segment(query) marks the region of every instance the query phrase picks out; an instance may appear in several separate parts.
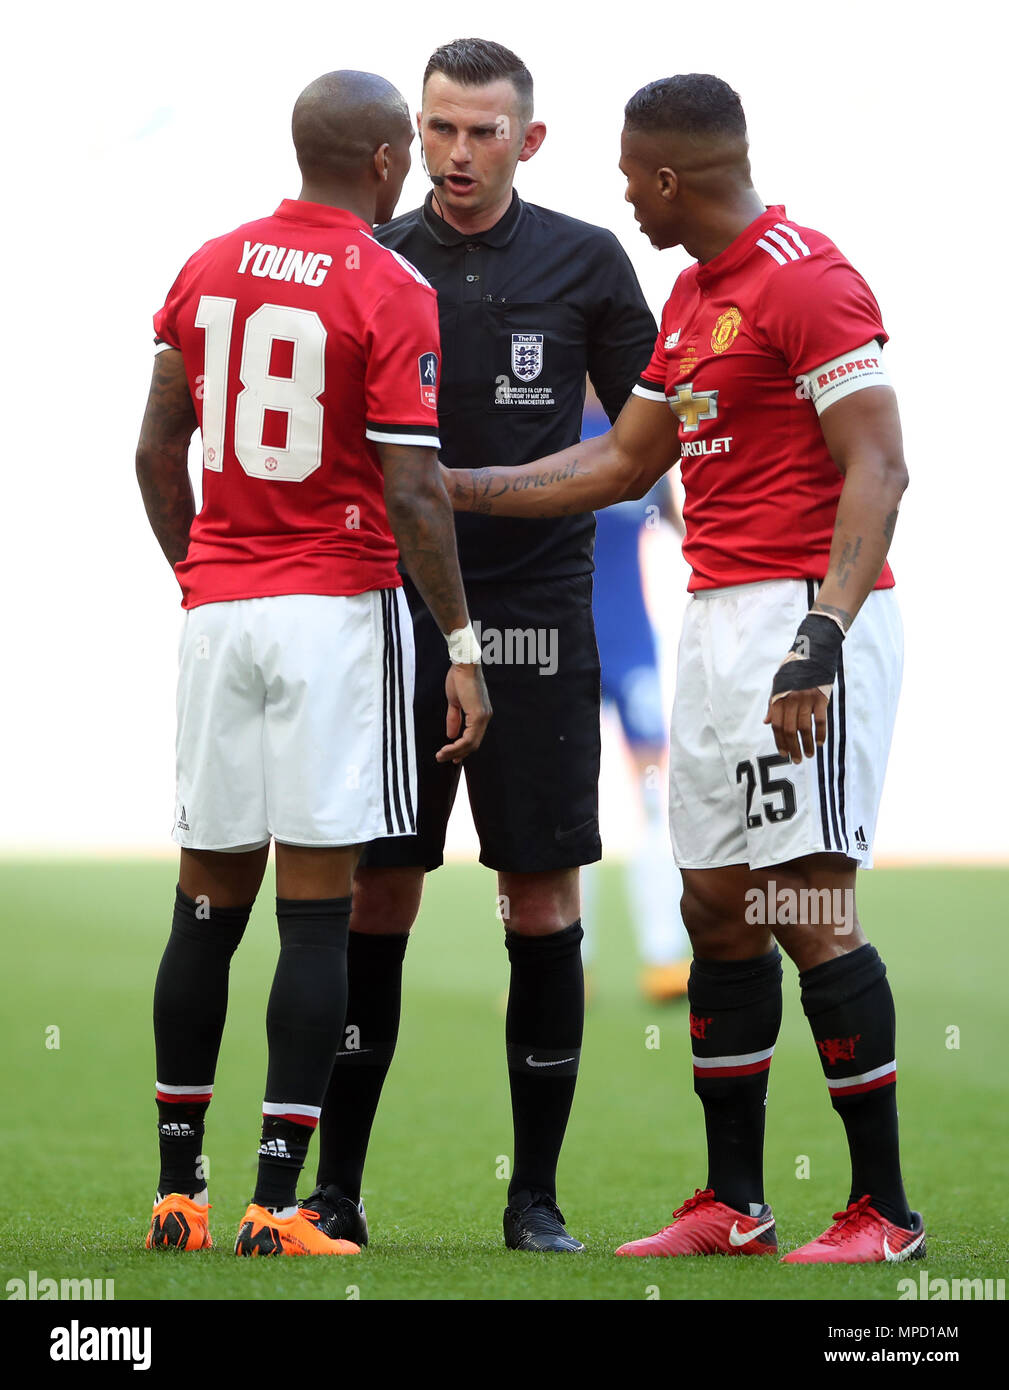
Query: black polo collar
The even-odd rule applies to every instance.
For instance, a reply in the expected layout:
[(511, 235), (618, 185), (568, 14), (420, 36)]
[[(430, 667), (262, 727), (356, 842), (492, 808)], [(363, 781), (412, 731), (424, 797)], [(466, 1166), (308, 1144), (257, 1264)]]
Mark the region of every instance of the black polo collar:
[(422, 223), (433, 239), (446, 246), (456, 246), (464, 244), (479, 243), (498, 248), (508, 245), (516, 233), (523, 211), (523, 205), (513, 188), (511, 204), (499, 220), (490, 228), (477, 234), (460, 232), (443, 219), (433, 208), (434, 191), (428, 194), (422, 209)]

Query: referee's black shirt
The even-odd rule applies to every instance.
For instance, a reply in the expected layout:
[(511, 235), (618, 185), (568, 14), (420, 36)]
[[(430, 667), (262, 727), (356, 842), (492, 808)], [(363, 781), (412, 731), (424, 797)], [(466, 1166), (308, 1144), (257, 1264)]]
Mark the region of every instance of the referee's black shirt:
[[(449, 467), (516, 466), (579, 442), (586, 371), (610, 420), (615, 419), (653, 351), (657, 329), (625, 252), (610, 231), (523, 201), (514, 192), (510, 207), (493, 227), (474, 236), (460, 233), (434, 212), (430, 193), (424, 205), (376, 229), (376, 239), (413, 262), (438, 291), (442, 353), (438, 414), (442, 461)], [(556, 579), (592, 571), (594, 515), (529, 520), (456, 513), (461, 574), (469, 582)]]

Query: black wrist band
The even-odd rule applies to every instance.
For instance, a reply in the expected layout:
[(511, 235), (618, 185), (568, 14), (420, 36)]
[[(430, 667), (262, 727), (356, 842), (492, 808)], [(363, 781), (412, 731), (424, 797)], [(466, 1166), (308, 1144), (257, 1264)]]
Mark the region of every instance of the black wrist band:
[(788, 661), (778, 668), (772, 683), (772, 696), (782, 693), (832, 685), (836, 677), (839, 658), (844, 635), (838, 623), (832, 618), (824, 614), (808, 613), (801, 623), (790, 651), (796, 654), (796, 659)]

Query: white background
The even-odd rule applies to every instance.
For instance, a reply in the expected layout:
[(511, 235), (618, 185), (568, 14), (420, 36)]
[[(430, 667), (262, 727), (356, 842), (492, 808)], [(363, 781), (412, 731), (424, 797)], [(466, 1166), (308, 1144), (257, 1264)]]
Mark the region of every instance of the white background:
[[(522, 197), (613, 228), (630, 253), (656, 315), (685, 259), (681, 251), (656, 253), (636, 230), (616, 165), (623, 103), (644, 82), (679, 71), (713, 71), (736, 86), (748, 115), (754, 182), (766, 203), (785, 201), (791, 218), (827, 232), (871, 283), (892, 339), (886, 358), (900, 398), (911, 479), (892, 553), (907, 630), (905, 685), (877, 842), (881, 858), (1006, 856), (1005, 648), (1006, 456), (1002, 418), (1007, 361), (1004, 186), (1005, 40), (997, 6), (872, 3), (599, 6), (523, 5), (282, 3), (21, 7), (5, 19), (3, 331), (3, 648), (0, 846), (8, 853), (49, 848), (168, 848), (173, 788), (175, 646), (180, 616), (177, 585), (145, 523), (132, 460), (150, 373), (152, 316), (186, 257), (204, 240), (269, 211), (300, 187), (288, 131), (295, 96), (318, 73), (347, 66), (377, 71), (396, 83), (416, 110), (424, 62), (435, 45), (473, 33), (511, 45), (531, 68), (548, 140), (516, 181)], [(604, 790), (604, 836), (619, 849), (623, 789), (611, 778)], [(416, 205), (427, 189), (416, 155), (399, 210)]]

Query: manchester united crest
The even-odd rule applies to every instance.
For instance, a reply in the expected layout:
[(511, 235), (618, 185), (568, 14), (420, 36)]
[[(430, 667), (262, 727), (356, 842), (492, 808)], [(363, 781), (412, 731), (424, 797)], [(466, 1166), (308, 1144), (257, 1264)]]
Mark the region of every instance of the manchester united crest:
[(741, 323), (741, 314), (737, 307), (731, 306), (717, 318), (711, 337), (711, 349), (718, 354), (725, 352), (735, 339)]
[(513, 375), (520, 381), (528, 383), (536, 379), (543, 369), (544, 337), (543, 333), (512, 333), (511, 338), (511, 365)]

